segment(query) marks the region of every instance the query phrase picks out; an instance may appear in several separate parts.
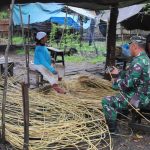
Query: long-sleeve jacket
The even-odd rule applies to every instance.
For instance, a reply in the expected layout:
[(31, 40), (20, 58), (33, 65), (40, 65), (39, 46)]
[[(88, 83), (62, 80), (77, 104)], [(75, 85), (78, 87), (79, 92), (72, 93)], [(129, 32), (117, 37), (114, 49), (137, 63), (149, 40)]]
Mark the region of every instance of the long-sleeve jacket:
[(54, 73), (55, 72), (55, 68), (52, 66), (51, 65), (51, 60), (50, 53), (46, 47), (47, 46), (37, 45), (35, 49), (34, 56), (34, 64), (37, 65), (42, 65), (47, 68), (50, 72)]
[(141, 52), (138, 56), (134, 57), (130, 65), (128, 70), (125, 72), (121, 72), (120, 71), (119, 76), (115, 81), (113, 85), (113, 88), (118, 88), (123, 94), (129, 98), (129, 100), (133, 98), (139, 100), (141, 105), (143, 106), (148, 104), (150, 101), (150, 60), (146, 54), (145, 52)]

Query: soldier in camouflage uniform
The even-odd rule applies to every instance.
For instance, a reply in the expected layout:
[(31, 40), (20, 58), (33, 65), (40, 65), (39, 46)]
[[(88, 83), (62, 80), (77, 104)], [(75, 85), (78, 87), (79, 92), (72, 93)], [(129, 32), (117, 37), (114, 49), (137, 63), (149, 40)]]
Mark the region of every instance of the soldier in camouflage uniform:
[(103, 110), (110, 132), (115, 132), (116, 128), (117, 112), (122, 113), (122, 110), (128, 109), (128, 102), (130, 102), (133, 106), (137, 108), (146, 107), (150, 102), (150, 61), (144, 50), (145, 46), (145, 41), (143, 37), (132, 37), (131, 39), (131, 43), (129, 47), (131, 55), (133, 58), (129, 67), (128, 70), (119, 72), (117, 68), (116, 68), (110, 73), (117, 75), (118, 77), (114, 79), (113, 86), (114, 89), (119, 89), (120, 91), (121, 92), (114, 96), (108, 96), (102, 99), (102, 102)]

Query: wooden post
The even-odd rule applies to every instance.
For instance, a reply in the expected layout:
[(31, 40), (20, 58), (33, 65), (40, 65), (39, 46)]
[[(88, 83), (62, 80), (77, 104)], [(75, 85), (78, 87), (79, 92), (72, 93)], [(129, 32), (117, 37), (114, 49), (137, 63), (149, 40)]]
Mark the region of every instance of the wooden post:
[(24, 141), (23, 150), (28, 150), (29, 148), (28, 149), (29, 143), (29, 97), (28, 88), (28, 84), (22, 83), (22, 91), (23, 103), (23, 107), (24, 121)]
[(115, 55), (116, 39), (116, 27), (118, 15), (118, 5), (116, 4), (117, 5), (113, 5), (111, 8), (110, 15), (110, 19), (108, 31), (107, 44), (107, 55), (106, 62), (106, 66), (111, 66), (115, 65)]
[(12, 20), (12, 16), (13, 8), (15, 0), (13, 0), (11, 1), (10, 10), (10, 17), (9, 22), (8, 37), (8, 41), (7, 46), (5, 52), (5, 70), (4, 85), (3, 95), (2, 104), (2, 142), (5, 143), (5, 110), (6, 104), (7, 88), (8, 72), (8, 54), (10, 47), (11, 39), (11, 35), (12, 31), (11, 33)]

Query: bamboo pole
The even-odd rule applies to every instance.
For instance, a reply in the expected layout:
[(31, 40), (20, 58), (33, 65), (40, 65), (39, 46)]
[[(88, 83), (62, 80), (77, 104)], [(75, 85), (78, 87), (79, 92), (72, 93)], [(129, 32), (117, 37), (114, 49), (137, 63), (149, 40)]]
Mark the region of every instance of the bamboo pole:
[(93, 43), (95, 51), (97, 56), (99, 55), (98, 52), (98, 48), (97, 50), (96, 44), (94, 38), (94, 34), (93, 37)]
[(122, 45), (124, 42), (124, 37), (123, 32), (123, 28), (124, 27), (120, 26), (121, 30), (121, 37)]
[(14, 28), (12, 24), (11, 27), (11, 47), (13, 44), (13, 38), (12, 40), (13, 34), (13, 32)]
[(83, 33), (83, 16), (80, 16), (80, 20), (79, 18), (80, 24), (80, 51), (82, 46)]
[(29, 35), (30, 29), (30, 14), (28, 17), (28, 41), (27, 39), (28, 44), (28, 48), (26, 50), (26, 60), (27, 64), (26, 62), (27, 74), (27, 78), (28, 88), (30, 86), (30, 82), (29, 69), (29, 50), (30, 48), (29, 43), (29, 39), (30, 33)]
[[(107, 45), (108, 35), (108, 29), (109, 27), (110, 17), (107, 21), (106, 36), (106, 41), (105, 45), (106, 43), (106, 47), (107, 49)], [(105, 70), (107, 68), (107, 64), (105, 64)], [(107, 57), (106, 58), (107, 60)]]
[(5, 108), (6, 104), (7, 88), (8, 72), (8, 54), (10, 47), (11, 39), (11, 35), (12, 31), (11, 33), (12, 20), (12, 16), (13, 8), (15, 0), (13, 0), (11, 1), (10, 10), (10, 15), (9, 24), (8, 37), (8, 41), (7, 46), (5, 52), (5, 71), (4, 86), (3, 94), (2, 105), (2, 141), (4, 144), (5, 140)]
[(66, 28), (67, 24), (67, 20), (68, 10), (68, 6), (66, 6), (66, 14), (64, 22), (64, 26), (62, 34), (59, 45), (59, 48), (61, 48), (62, 39), (63, 39)]
[(27, 82), (29, 86), (29, 70), (28, 67), (29, 69), (28, 65), (29, 67), (28, 62), (28, 55), (26, 54), (28, 54), (25, 42), (26, 41), (25, 38), (24, 31), (23, 18), (21, 9), (21, 5), (19, 5), (19, 9), (21, 22), (22, 33), (23, 41), (23, 46), (25, 53), (26, 66), (27, 72)]
[(24, 120), (24, 141), (23, 150), (28, 150), (29, 142), (29, 97), (28, 88), (28, 84), (22, 83), (22, 91), (23, 105)]
[(28, 45), (29, 43), (30, 31), (30, 15), (28, 15)]

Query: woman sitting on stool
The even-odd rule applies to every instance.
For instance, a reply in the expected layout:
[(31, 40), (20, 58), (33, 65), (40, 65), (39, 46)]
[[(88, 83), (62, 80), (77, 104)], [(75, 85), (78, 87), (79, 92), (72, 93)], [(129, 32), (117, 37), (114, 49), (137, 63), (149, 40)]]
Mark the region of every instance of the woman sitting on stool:
[(54, 79), (54, 75), (57, 75), (58, 76), (58, 80), (60, 80), (61, 79), (58, 74), (58, 73), (54, 67), (52, 65), (52, 60), (50, 56), (50, 53), (45, 45), (45, 44), (47, 41), (47, 34), (44, 32), (38, 32), (36, 35), (36, 39), (37, 41), (34, 54), (34, 68), (41, 73), (46, 80), (49, 81), (49, 82), (54, 90), (59, 93), (64, 94), (66, 93), (63, 89), (59, 87), (55, 78)]

